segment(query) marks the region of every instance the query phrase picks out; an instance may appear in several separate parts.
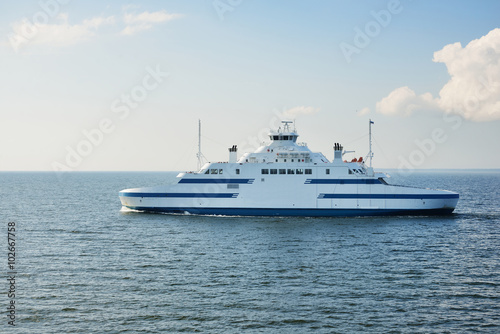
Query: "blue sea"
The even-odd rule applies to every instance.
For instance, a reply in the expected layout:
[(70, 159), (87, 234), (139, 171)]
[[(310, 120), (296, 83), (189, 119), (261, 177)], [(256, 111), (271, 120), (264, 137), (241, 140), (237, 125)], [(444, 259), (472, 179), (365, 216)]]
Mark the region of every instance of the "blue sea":
[[(1, 258), (0, 308), (4, 311), (0, 323), (0, 332), (7, 333), (238, 333), (500, 333), (500, 171), (417, 171), (410, 175), (394, 175), (388, 183), (452, 190), (461, 193), (456, 212), (451, 216), (338, 218), (242, 217), (148, 214), (121, 210), (118, 191), (127, 188), (164, 184), (174, 179), (176, 172), (78, 172), (58, 175), (48, 172), (0, 172)], [(7, 235), (8, 222), (15, 222), (15, 298), (9, 298)], [(11, 300), (15, 301), (15, 327), (8, 324), (8, 308)]]

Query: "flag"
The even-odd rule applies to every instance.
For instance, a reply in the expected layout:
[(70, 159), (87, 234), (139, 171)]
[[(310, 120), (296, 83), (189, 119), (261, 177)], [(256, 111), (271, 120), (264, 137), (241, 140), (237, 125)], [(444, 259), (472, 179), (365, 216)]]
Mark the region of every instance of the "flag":
[(374, 122), (370, 120), (370, 124), (374, 124)]

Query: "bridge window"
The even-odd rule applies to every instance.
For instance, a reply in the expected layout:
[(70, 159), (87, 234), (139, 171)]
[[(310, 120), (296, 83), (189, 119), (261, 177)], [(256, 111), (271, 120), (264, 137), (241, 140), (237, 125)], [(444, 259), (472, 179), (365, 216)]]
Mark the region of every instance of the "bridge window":
[(219, 174), (223, 174), (223, 169), (219, 169)]
[(210, 172), (212, 174), (218, 174), (218, 169), (211, 169)]
[(286, 174), (286, 169), (279, 169), (279, 174)]
[(287, 174), (294, 174), (294, 169), (288, 169)]
[(269, 170), (267, 169), (262, 169), (261, 172), (261, 174), (269, 174)]
[(277, 174), (277, 169), (270, 169), (270, 174)]
[(303, 174), (303, 169), (296, 169), (296, 174)]
[(305, 174), (312, 174), (312, 169), (305, 169)]
[(236, 174), (240, 174), (240, 169), (236, 169)]

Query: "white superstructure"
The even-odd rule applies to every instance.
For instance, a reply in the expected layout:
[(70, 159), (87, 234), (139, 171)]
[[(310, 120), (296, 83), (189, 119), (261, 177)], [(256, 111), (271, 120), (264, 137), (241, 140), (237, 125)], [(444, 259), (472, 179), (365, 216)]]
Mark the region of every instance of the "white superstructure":
[[(140, 211), (220, 215), (309, 216), (354, 216), (377, 215), (431, 214), (452, 214), (460, 196), (456, 192), (389, 185), (385, 180), (387, 174), (374, 172), (373, 168), (366, 166), (362, 158), (348, 162), (343, 160), (343, 147), (339, 143), (334, 144), (334, 158), (331, 162), (321, 153), (312, 151), (303, 143), (297, 143), (298, 134), (295, 129), (291, 129), (289, 121), (283, 121), (283, 127), (269, 134), (270, 143), (262, 146), (252, 153), (246, 153), (237, 159), (237, 146), (232, 146), (229, 150), (229, 163), (205, 163), (198, 172), (180, 173), (177, 177), (179, 182), (173, 185), (122, 190), (119, 194), (123, 206)], [(369, 158), (373, 157), (370, 149)]]

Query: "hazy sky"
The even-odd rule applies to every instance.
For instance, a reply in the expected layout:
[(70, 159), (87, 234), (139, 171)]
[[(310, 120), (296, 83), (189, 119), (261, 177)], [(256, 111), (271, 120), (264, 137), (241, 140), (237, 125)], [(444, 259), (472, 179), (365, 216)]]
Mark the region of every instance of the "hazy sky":
[(373, 119), (374, 162), (375, 168), (500, 168), (500, 1), (313, 1), (215, 0), (193, 1), (103, 1), (35, 0), (31, 1), (4, 1), (0, 15), (0, 170), (192, 170), (196, 168), (198, 118), (203, 122), (202, 151), (210, 161), (228, 161), (228, 147), (238, 144), (240, 154), (259, 145), (270, 127), (278, 125), (280, 118), (295, 119), (300, 141), (307, 142), (312, 151), (321, 151), (331, 160), (333, 143), (340, 142), (358, 158), (368, 153), (368, 119)]

